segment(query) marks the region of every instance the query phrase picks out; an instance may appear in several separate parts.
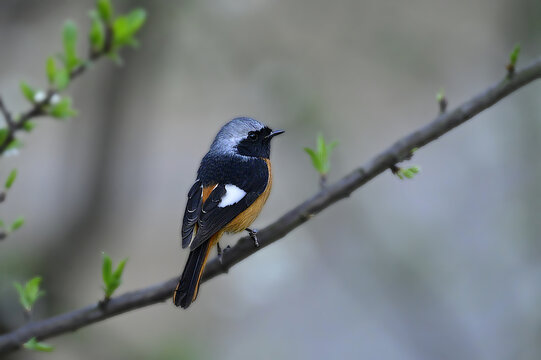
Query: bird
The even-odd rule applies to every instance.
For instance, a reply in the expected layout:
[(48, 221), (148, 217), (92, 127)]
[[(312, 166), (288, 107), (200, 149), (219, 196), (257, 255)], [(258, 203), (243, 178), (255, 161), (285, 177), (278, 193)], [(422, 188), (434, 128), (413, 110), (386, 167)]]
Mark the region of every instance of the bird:
[(285, 132), (284, 130), (273, 130), (253, 118), (247, 117), (237, 117), (225, 124), (218, 132), (207, 153), (201, 161), (195, 182), (188, 193), (188, 197), (180, 231), (182, 242), (182, 248), (189, 248), (189, 255), (177, 286), (173, 295), (174, 304), (186, 309), (195, 301), (198, 294), (200, 281), (211, 249), (216, 245), (220, 262), (223, 254), (219, 241), (224, 233), (235, 233), (247, 230), (258, 248), (257, 230), (249, 228), (261, 211), (269, 196), (272, 185), (272, 177), (270, 157), (270, 142), (274, 137)]

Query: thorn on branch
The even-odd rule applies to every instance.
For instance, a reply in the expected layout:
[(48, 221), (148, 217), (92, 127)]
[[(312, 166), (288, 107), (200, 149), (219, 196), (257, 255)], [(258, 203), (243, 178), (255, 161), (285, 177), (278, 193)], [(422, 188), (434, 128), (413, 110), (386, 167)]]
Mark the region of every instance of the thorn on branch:
[(437, 93), (436, 97), (439, 107), (440, 114), (446, 113), (445, 112), (447, 108), (448, 102), (445, 96), (445, 93), (443, 89), (442, 89)]

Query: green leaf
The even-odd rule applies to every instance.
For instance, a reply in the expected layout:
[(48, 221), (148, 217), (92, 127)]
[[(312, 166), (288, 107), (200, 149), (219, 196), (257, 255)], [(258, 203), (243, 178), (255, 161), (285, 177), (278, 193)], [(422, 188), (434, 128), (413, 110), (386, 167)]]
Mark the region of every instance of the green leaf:
[(22, 148), (23, 144), (19, 139), (13, 139), (7, 146), (5, 151), (14, 150), (14, 149), (18, 149)]
[(412, 166), (414, 167), (410, 167), (409, 169), (412, 173), (416, 174), (420, 172), (420, 167), (418, 166)]
[(22, 217), (18, 217), (12, 224), (10, 228), (12, 230), (10, 231), (15, 231), (19, 229), (24, 225), (25, 221), (24, 217), (20, 216)]
[(17, 176), (17, 169), (13, 169), (8, 176), (5, 183), (5, 187), (6, 189), (10, 189), (15, 180)]
[(48, 58), (46, 64), (46, 71), (49, 83), (52, 84), (56, 83), (55, 82), (56, 72), (57, 72), (56, 65), (54, 58), (52, 56)]
[(80, 61), (77, 55), (77, 49), (76, 51), (77, 43), (77, 28), (74, 22), (70, 21), (66, 21), (63, 31), (64, 57), (66, 68), (69, 72), (79, 65)]
[(29, 101), (33, 103), (34, 103), (35, 90), (26, 83), (25, 82), (21, 82), (20, 85), (21, 90), (25, 98)]
[(113, 33), (114, 37), (113, 41), (114, 47), (120, 47), (128, 45), (133, 46), (137, 46), (137, 42), (134, 36), (144, 23), (146, 19), (146, 11), (142, 9), (136, 9), (126, 15), (120, 16), (114, 21), (113, 26)]
[(113, 18), (114, 14), (114, 10), (110, 0), (98, 0), (97, 3), (97, 7), (100, 18), (107, 24), (110, 24)]
[(444, 89), (440, 89), (440, 90), (436, 95), (436, 99), (438, 103), (442, 102), (445, 98), (445, 94)]
[(515, 67), (521, 49), (520, 44), (516, 44), (510, 54), (510, 65), (514, 67)]
[(67, 97), (63, 97), (59, 102), (55, 104), (50, 106), (48, 110), (49, 115), (60, 119), (64, 119), (76, 116), (77, 112), (72, 108), (72, 103), (71, 98)]
[(19, 301), (23, 308), (30, 312), (31, 309), (31, 304), (28, 303), (24, 287), (19, 283), (18, 282), (14, 282), (13, 284), (17, 291), (19, 296)]
[(121, 260), (118, 265), (116, 269), (112, 274), (114, 278), (119, 280), (121, 279), (124, 268), (128, 260), (126, 257), (125, 259)]
[[(23, 129), (27, 132), (31, 132), (35, 127), (36, 126), (36, 122), (34, 121), (25, 121), (23, 125)], [(1, 144), (1, 140), (0, 142)]]
[(418, 166), (412, 166), (408, 168), (399, 168), (399, 170), (394, 174), (398, 177), (403, 180), (405, 178), (409, 179), (413, 179), (416, 174), (420, 172), (420, 167)]
[(330, 156), (333, 149), (337, 146), (338, 142), (334, 141), (328, 144), (325, 141), (323, 135), (319, 132), (316, 142), (317, 146), (315, 151), (311, 149), (307, 148), (303, 149), (310, 155), (314, 167), (322, 176), (327, 174), (330, 169)]
[(53, 80), (53, 83), (58, 91), (61, 91), (65, 89), (69, 85), (70, 79), (69, 72), (67, 68), (62, 68), (57, 71)]
[(404, 169), (402, 172), (402, 173), (406, 178), (411, 179), (413, 178), (414, 174), (408, 169)]
[(46, 293), (40, 289), (40, 284), (42, 280), (41, 276), (37, 276), (27, 281), (24, 287), (19, 283), (14, 281), (14, 285), (19, 295), (19, 301), (26, 311), (30, 312), (35, 302)]
[(3, 220), (0, 220), (0, 228), (4, 229), (5, 228), (5, 224)]
[(90, 16), (92, 20), (89, 36), (90, 43), (92, 47), (92, 50), (97, 52), (102, 50), (105, 42), (105, 28), (102, 21), (100, 17), (96, 11), (91, 11)]
[(309, 155), (312, 161), (312, 163), (314, 167), (317, 171), (321, 173), (322, 171), (322, 166), (320, 160), (320, 158), (317, 153), (313, 150), (309, 148), (304, 148), (304, 149)]
[(117, 267), (114, 272), (112, 270), (113, 266), (111, 258), (107, 254), (103, 254), (102, 270), (102, 274), (104, 285), (103, 290), (107, 299), (111, 297), (116, 289), (120, 286), (122, 282), (121, 279), (124, 268), (128, 259), (126, 258), (120, 261)]
[(106, 286), (110, 283), (112, 274), (112, 261), (110, 257), (106, 254), (104, 252), (103, 256), (102, 267), (102, 275), (104, 283)]
[(6, 128), (0, 128), (0, 144), (3, 144), (6, 139), (8, 136), (8, 129)]
[(54, 351), (54, 347), (48, 344), (40, 342), (37, 341), (35, 337), (34, 337), (30, 339), (30, 340), (23, 344), (24, 348), (31, 350), (43, 352), (50, 352)]

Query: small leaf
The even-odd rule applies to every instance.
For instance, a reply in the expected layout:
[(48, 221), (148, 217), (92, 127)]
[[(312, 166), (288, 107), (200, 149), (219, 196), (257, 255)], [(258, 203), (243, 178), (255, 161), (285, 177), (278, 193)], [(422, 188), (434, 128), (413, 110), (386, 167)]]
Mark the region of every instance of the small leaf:
[(110, 0), (98, 0), (97, 3), (97, 7), (100, 18), (107, 24), (110, 24), (114, 15), (114, 12), (113, 7)]
[(42, 280), (41, 276), (36, 276), (27, 282), (24, 287), (18, 282), (14, 282), (14, 286), (19, 294), (19, 301), (26, 311), (30, 312), (35, 302), (46, 293), (40, 290), (39, 286)]
[(408, 169), (404, 169), (402, 172), (402, 173), (406, 178), (411, 179), (413, 178), (414, 174)]
[(77, 55), (76, 49), (77, 45), (77, 28), (74, 22), (70, 21), (66, 21), (63, 30), (64, 57), (67, 72), (71, 72), (75, 67), (79, 65), (80, 61)]
[(107, 299), (111, 297), (116, 289), (120, 286), (122, 282), (121, 279), (124, 268), (128, 259), (127, 258), (120, 261), (117, 267), (113, 273), (111, 268), (113, 267), (111, 258), (106, 254), (104, 252), (103, 256), (102, 271), (102, 275), (104, 283), (103, 289), (105, 294), (105, 298)]
[(17, 291), (19, 296), (19, 301), (25, 310), (30, 311), (31, 309), (31, 304), (28, 303), (25, 290), (23, 286), (18, 282), (14, 282), (13, 284)]
[(54, 351), (54, 347), (48, 344), (40, 342), (37, 341), (35, 337), (34, 337), (30, 339), (30, 340), (23, 344), (24, 348), (31, 350), (43, 352), (50, 352)]
[(77, 112), (72, 108), (72, 103), (71, 98), (67, 97), (63, 97), (59, 102), (54, 105), (50, 106), (48, 110), (49, 115), (60, 119), (64, 119), (76, 116)]
[(17, 169), (13, 169), (8, 176), (5, 183), (5, 187), (6, 189), (10, 189), (15, 180), (17, 176)]
[(33, 103), (34, 102), (35, 90), (26, 83), (25, 82), (21, 82), (20, 85), (21, 90), (25, 98), (29, 101)]
[(3, 229), (5, 228), (5, 224), (3, 220), (0, 220), (0, 228)]
[(119, 16), (114, 22), (113, 27), (113, 32), (114, 36), (113, 43), (115, 47), (121, 47), (126, 45), (137, 46), (137, 41), (133, 37), (136, 33), (141, 27), (144, 23), (146, 19), (146, 11), (142, 9), (136, 9), (128, 14), (123, 16)]
[(125, 259), (121, 260), (118, 265), (116, 269), (113, 273), (113, 277), (119, 280), (121, 279), (124, 268), (128, 260), (126, 257)]
[(321, 176), (325, 176), (329, 172), (330, 168), (330, 156), (333, 149), (337, 146), (338, 142), (334, 141), (328, 144), (326, 144), (325, 140), (322, 134), (320, 132), (317, 137), (317, 150), (313, 150), (308, 148), (303, 149), (310, 155), (314, 166)]
[(53, 80), (53, 83), (58, 91), (61, 91), (65, 89), (69, 85), (70, 79), (69, 72), (67, 68), (62, 68), (57, 71)]
[(47, 60), (46, 65), (46, 71), (49, 83), (52, 84), (56, 83), (55, 82), (56, 72), (57, 72), (56, 65), (55, 61), (53, 57), (49, 57)]
[(12, 230), (10, 231), (15, 231), (19, 229), (24, 225), (25, 221), (24, 217), (20, 216), (22, 217), (18, 217), (12, 224), (10, 228)]
[(6, 128), (0, 128), (0, 144), (3, 144), (6, 139), (8, 136), (8, 129)]
[(312, 163), (314, 167), (317, 171), (321, 173), (322, 167), (321, 163), (320, 158), (317, 153), (313, 150), (309, 148), (304, 148), (304, 149), (309, 155), (312, 161)]
[(334, 141), (332, 142), (327, 145), (327, 150), (330, 157), (330, 155), (332, 150), (338, 145), (338, 141)]
[(414, 167), (410, 167), (409, 169), (412, 173), (416, 174), (420, 172), (420, 167), (418, 166), (412, 166)]
[(100, 17), (96, 11), (91, 11), (90, 16), (92, 20), (91, 27), (89, 34), (89, 38), (93, 51), (102, 51), (105, 41), (105, 30), (104, 26)]
[(445, 98), (445, 94), (444, 89), (440, 89), (440, 90), (436, 95), (436, 99), (438, 103), (442, 102)]
[(521, 49), (520, 44), (516, 44), (510, 54), (510, 65), (515, 68), (518, 58)]
[[(36, 125), (35, 121), (25, 121), (23, 125), (23, 129), (27, 132), (31, 132), (35, 127)], [(1, 144), (1, 140), (0, 142)]]
[(5, 151), (14, 150), (16, 150), (22, 148), (23, 144), (19, 139), (15, 139), (11, 141), (8, 146), (7, 146)]
[(107, 286), (111, 282), (112, 268), (112, 261), (110, 257), (106, 254), (104, 252), (103, 256), (102, 267), (102, 275), (104, 283)]

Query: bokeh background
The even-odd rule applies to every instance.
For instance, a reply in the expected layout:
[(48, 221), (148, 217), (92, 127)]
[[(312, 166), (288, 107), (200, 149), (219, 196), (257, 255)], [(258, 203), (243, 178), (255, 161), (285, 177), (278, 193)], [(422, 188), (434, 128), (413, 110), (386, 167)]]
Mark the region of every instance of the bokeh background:
[[(331, 182), (349, 172), (405, 134), (430, 121), (437, 113), (435, 95), (443, 86), (452, 108), (503, 77), (510, 50), (518, 40), (522, 45), (521, 65), (541, 54), (541, 3), (535, 0), (385, 0), (227, 0), (171, 1), (115, 1), (118, 10), (142, 6), (150, 13), (137, 51), (124, 51), (125, 66), (119, 68), (107, 60), (98, 63), (69, 89), (80, 115), (67, 123), (46, 119), (24, 141), (26, 145), (18, 156), (2, 159), (0, 179), (16, 166), (20, 176), (0, 210), (1, 219), (11, 220), (25, 214), (27, 225), (0, 244), (0, 332), (5, 332), (25, 323), (12, 283), (42, 274), (47, 293), (36, 308), (35, 318), (42, 318), (96, 302), (101, 296), (100, 265), (103, 250), (116, 260), (129, 256), (121, 292), (144, 287), (178, 275), (188, 254), (179, 247), (178, 226), (200, 159), (223, 123), (238, 115), (249, 115), (288, 133), (275, 140), (272, 156), (275, 179), (271, 198), (255, 225), (261, 228), (317, 191), (319, 182), (303, 147), (314, 146), (317, 132), (340, 142), (332, 157)], [(317, 359), (342, 358), (413, 359), (538, 359), (541, 352), (541, 154), (540, 82), (520, 91), (418, 152), (409, 163), (422, 166), (422, 173), (413, 180), (401, 181), (388, 172), (263, 251), (202, 286), (198, 301), (187, 311), (180, 311), (169, 302), (131, 312), (49, 341), (57, 348), (53, 354), (17, 353), (9, 359)], [(4, 0), (0, 2), (0, 92), (13, 112), (27, 108), (18, 88), (20, 80), (45, 88), (44, 64), (47, 56), (61, 49), (60, 32), (64, 19), (74, 19), (85, 32), (88, 28), (87, 12), (93, 1), (41, 0)]]

